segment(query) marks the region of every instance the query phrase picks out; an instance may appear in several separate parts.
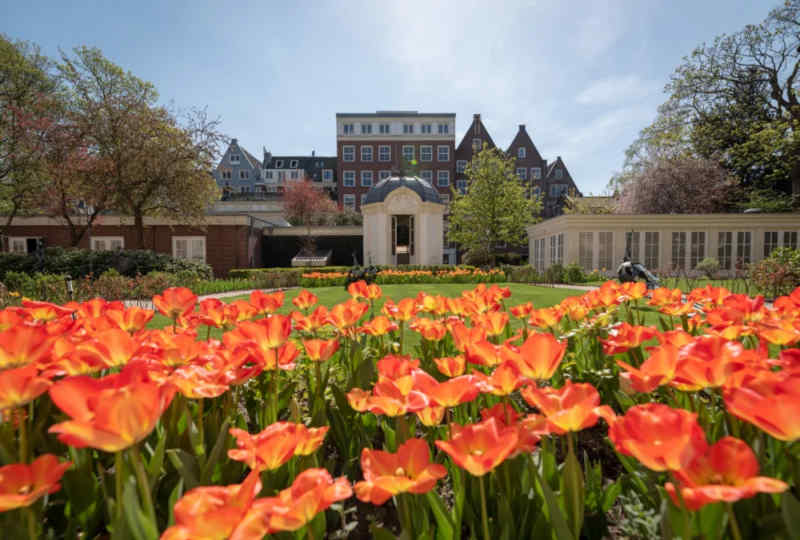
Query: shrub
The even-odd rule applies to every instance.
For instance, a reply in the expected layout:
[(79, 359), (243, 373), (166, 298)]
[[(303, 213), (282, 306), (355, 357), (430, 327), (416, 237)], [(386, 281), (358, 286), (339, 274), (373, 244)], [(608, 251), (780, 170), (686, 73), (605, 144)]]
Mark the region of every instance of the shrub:
[(696, 270), (700, 272), (704, 275), (709, 279), (713, 279), (715, 274), (720, 270), (720, 264), (718, 260), (712, 257), (706, 257), (696, 265)]
[(86, 296), (92, 297), (96, 296), (105, 298), (107, 300), (120, 300), (130, 298), (135, 290), (136, 283), (134, 279), (120, 274), (117, 270), (112, 268), (105, 271), (94, 281), (90, 282), (91, 290), (85, 292)]
[(800, 250), (794, 250), (787, 248), (778, 248), (771, 253), (769, 257), (749, 266), (748, 275), (760, 292), (773, 298), (783, 295), (789, 295), (800, 283)]
[(529, 265), (524, 266), (508, 267), (505, 271), (508, 281), (520, 283), (527, 283), (540, 282), (542, 278), (539, 274), (536, 269)]
[(556, 263), (546, 269), (544, 275), (544, 281), (548, 283), (564, 283), (565, 274), (565, 270), (562, 264)]
[(586, 276), (581, 266), (575, 263), (571, 263), (564, 268), (564, 281), (567, 283), (581, 283), (586, 281)]

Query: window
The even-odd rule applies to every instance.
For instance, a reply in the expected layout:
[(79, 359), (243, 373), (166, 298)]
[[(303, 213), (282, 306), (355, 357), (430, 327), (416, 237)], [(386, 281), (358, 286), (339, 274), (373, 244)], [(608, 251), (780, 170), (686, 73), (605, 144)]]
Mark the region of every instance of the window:
[(445, 204), (449, 204), (450, 202), (450, 194), (440, 194), (440, 198), (443, 203)]
[(124, 248), (124, 238), (121, 236), (93, 236), (90, 240), (90, 247), (92, 251), (97, 251), (120, 250)]
[(428, 181), (426, 182), (432, 183), (433, 179), (433, 174), (431, 170), (424, 170), (420, 173), (422, 179)]
[(768, 257), (774, 249), (778, 248), (778, 231), (764, 231), (764, 258)]
[(526, 157), (526, 148), (524, 147), (519, 147), (517, 151), (517, 157), (520, 159), (525, 159)]
[(360, 206), (363, 207), (366, 203), (366, 199), (367, 195), (366, 193), (362, 193), (360, 196)]
[(433, 147), (430, 145), (420, 145), (420, 160), (424, 162), (428, 162), (432, 161), (432, 157)]
[(283, 166), (283, 160), (277, 160), (276, 163), (275, 167), (278, 169), (282, 168)]
[(557, 255), (557, 239), (556, 235), (552, 235), (549, 239), (550, 248), (549, 259), (551, 265), (555, 264)]
[(563, 171), (560, 169), (556, 169), (555, 172), (555, 178), (558, 179), (562, 179), (563, 177)]
[(354, 124), (344, 124), (343, 127), (343, 133), (346, 135), (350, 134), (350, 135), (354, 134)]
[(732, 247), (732, 232), (719, 232), (718, 237), (718, 259), (721, 269), (729, 270), (731, 269)]
[(355, 171), (343, 171), (343, 186), (348, 187), (355, 187)]
[(387, 162), (391, 160), (391, 149), (389, 145), (379, 145), (379, 153), (378, 160), (382, 162)]
[(696, 231), (691, 233), (690, 262), (690, 268), (694, 269), (705, 257), (706, 232), (702, 231)]
[(273, 177), (273, 171), (269, 170), (268, 170), (266, 171), (265, 172), (265, 179), (272, 179)]
[(563, 184), (551, 184), (549, 193), (551, 198), (556, 198), (560, 197), (564, 193), (565, 193), (567, 189), (567, 185)]
[(464, 173), (466, 168), (467, 162), (466, 160), (457, 160), (456, 163), (456, 172), (459, 173)]
[(645, 232), (645, 265), (649, 270), (654, 271), (659, 267), (659, 231), (653, 232)]
[(542, 171), (541, 167), (532, 167), (531, 170), (531, 175), (533, 179), (541, 179), (542, 175)]
[(414, 125), (412, 124), (403, 124), (403, 133), (406, 134), (413, 134), (414, 132)]
[(172, 236), (172, 253), (174, 258), (186, 259), (203, 262), (206, 261), (206, 236)]
[(414, 151), (414, 146), (412, 145), (403, 145), (402, 149), (403, 159), (409, 162), (413, 161), (415, 152)]
[(527, 180), (527, 168), (521, 167), (523, 168), (517, 168), (516, 171), (517, 176), (522, 180)]
[(482, 140), (479, 138), (473, 138), (472, 143), (472, 148), (474, 153), (481, 151), (482, 147)]
[(278, 171), (278, 181), (281, 183), (283, 183), (285, 179), (285, 171)]
[(747, 231), (737, 232), (737, 268), (741, 265), (751, 263), (751, 232)]
[(241, 163), (240, 162), (240, 155), (238, 154), (231, 153), (230, 156), (230, 163), (235, 164)]
[(240, 188), (240, 192), (243, 193), (249, 193), (250, 191), (250, 186), (241, 186)]
[(353, 194), (344, 194), (343, 197), (343, 207), (347, 209), (354, 210), (355, 210), (355, 195)]
[(360, 127), (361, 127), (361, 134), (371, 134), (372, 132), (372, 126), (373, 125), (369, 124), (362, 123)]
[(294, 170), (293, 169), (290, 173), (290, 178), (293, 180), (297, 180), (299, 176), (299, 175), (298, 171)]
[(9, 251), (13, 253), (34, 253), (37, 249), (40, 239), (39, 237), (9, 237)]
[(351, 162), (355, 161), (355, 146), (351, 145), (344, 145), (342, 148), (342, 157), (343, 161), (347, 162)]
[(371, 162), (373, 159), (373, 150), (372, 146), (361, 145), (360, 149), (361, 153), (361, 162)]
[(626, 242), (626, 248), (625, 255), (629, 257), (632, 262), (638, 262), (640, 257), (640, 234), (638, 231), (634, 232), (625, 232)]
[(560, 232), (557, 236), (557, 256), (555, 262), (559, 264), (563, 264), (564, 256), (564, 234)]
[(449, 150), (450, 150), (449, 146), (445, 145), (439, 145), (437, 149), (438, 153), (437, 154), (437, 160), (440, 162), (450, 162), (450, 154)]
[(361, 171), (361, 187), (371, 187), (373, 183), (373, 171)]
[(426, 134), (431, 134), (432, 132), (432, 125), (430, 124), (422, 124), (421, 129), (421, 133)]
[(324, 169), (322, 173), (323, 182), (324, 181), (332, 181), (333, 179), (333, 170), (331, 169)]
[(579, 263), (582, 268), (587, 271), (591, 271), (593, 268), (593, 232), (579, 232)]
[(448, 134), (449, 132), (449, 124), (444, 123), (446, 124), (438, 124), (438, 133), (441, 134)]
[(461, 194), (465, 194), (467, 190), (467, 180), (463, 179), (460, 179), (456, 180), (456, 188)]
[(226, 171), (222, 171), (222, 175), (221, 175), (223, 179), (231, 179), (231, 171), (229, 170), (224, 170)]
[(241, 170), (239, 171), (240, 175), (240, 179), (248, 179), (249, 177), (249, 171), (245, 170)]
[(382, 170), (380, 171), (379, 172), (379, 180), (386, 179), (384, 178), (389, 178), (391, 175), (391, 171), (387, 170)]
[(290, 164), (290, 168), (297, 168), (298, 166), (298, 160), (291, 160)]
[(379, 124), (379, 132), (382, 134), (389, 134), (390, 132), (390, 125), (388, 124)]
[(685, 269), (686, 263), (686, 247), (687, 237), (686, 232), (672, 232), (672, 269)]
[(544, 270), (545, 250), (545, 238), (542, 238), (535, 241), (536, 245), (535, 263), (537, 270), (541, 272)]
[(798, 233), (795, 231), (784, 231), (783, 236), (783, 246), (793, 249), (797, 249), (798, 243)]
[(598, 263), (598, 267), (604, 272), (610, 270), (614, 264), (613, 257), (613, 232), (599, 232), (598, 235), (599, 246)]
[(541, 195), (541, 187), (539, 186), (534, 186), (533, 191), (533, 193), (534, 197), (539, 198)]
[(449, 176), (449, 171), (445, 171), (439, 170), (437, 176), (437, 187), (448, 187), (450, 183)]

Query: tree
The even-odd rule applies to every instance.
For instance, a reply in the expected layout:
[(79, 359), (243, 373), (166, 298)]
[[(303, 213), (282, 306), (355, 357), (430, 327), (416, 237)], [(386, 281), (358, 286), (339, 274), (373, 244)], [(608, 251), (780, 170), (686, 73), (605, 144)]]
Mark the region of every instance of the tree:
[(729, 173), (716, 162), (708, 159), (678, 156), (659, 158), (634, 173), (629, 182), (624, 185), (618, 199), (616, 209), (617, 213), (633, 214), (650, 213), (656, 214), (707, 213), (730, 211), (732, 202), (738, 198), (736, 181), (730, 177)]
[(520, 245), (526, 241), (526, 226), (534, 222), (541, 208), (541, 200), (526, 198), (524, 186), (515, 173), (515, 159), (507, 156), (497, 148), (483, 148), (466, 167), (465, 173), (469, 180), (468, 189), (464, 195), (454, 191), (454, 199), (451, 206), (448, 240), (459, 244), (470, 252), (484, 253), (494, 266), (496, 259), (498, 244)]
[(311, 226), (322, 224), (337, 212), (337, 204), (329, 198), (324, 191), (313, 186), (312, 182), (308, 180), (296, 181), (288, 185), (284, 194), (283, 201), (284, 211), (287, 219), (291, 224), (306, 227), (306, 234), (301, 246), (301, 254), (312, 255), (315, 251), (316, 243), (311, 234)]
[(58, 122), (52, 117), (51, 110), (57, 101), (57, 84), (49, 72), (50, 62), (35, 45), (25, 42), (13, 42), (0, 34), (0, 211), (5, 217), (4, 222), (0, 227), (1, 236), (17, 215), (31, 211), (38, 205), (42, 198), (42, 191), (47, 182), (42, 160), (46, 148), (46, 140), (49, 132)]

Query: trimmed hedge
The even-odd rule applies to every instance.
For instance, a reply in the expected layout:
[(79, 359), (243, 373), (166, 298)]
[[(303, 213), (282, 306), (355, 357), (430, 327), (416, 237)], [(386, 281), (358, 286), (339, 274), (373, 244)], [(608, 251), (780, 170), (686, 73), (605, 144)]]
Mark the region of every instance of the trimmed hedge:
[(5, 281), (7, 272), (17, 272), (32, 275), (36, 273), (49, 274), (65, 274), (74, 279), (82, 278), (86, 276), (98, 276), (112, 269), (116, 271), (122, 276), (133, 277), (156, 271), (182, 275), (191, 275), (201, 279), (210, 279), (214, 276), (211, 268), (208, 264), (182, 259), (175, 259), (168, 255), (148, 250), (129, 250), (95, 251), (80, 249), (67, 249), (60, 247), (46, 247), (41, 256), (34, 254), (0, 253), (0, 281)]

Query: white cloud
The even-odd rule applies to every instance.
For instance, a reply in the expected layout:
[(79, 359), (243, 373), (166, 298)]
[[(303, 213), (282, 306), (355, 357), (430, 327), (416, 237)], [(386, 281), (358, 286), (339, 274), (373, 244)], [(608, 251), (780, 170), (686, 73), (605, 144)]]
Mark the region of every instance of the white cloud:
[(579, 93), (575, 100), (580, 104), (587, 105), (605, 105), (623, 102), (637, 101), (657, 93), (659, 89), (658, 83), (654, 81), (644, 81), (637, 75), (631, 74), (620, 76), (612, 76), (592, 82), (589, 86)]

